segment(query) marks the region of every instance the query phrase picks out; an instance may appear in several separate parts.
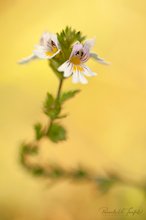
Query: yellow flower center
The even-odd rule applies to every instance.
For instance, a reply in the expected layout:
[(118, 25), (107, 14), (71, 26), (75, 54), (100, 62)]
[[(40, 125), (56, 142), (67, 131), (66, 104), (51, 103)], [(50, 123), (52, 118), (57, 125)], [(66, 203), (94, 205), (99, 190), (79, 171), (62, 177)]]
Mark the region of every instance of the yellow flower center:
[(83, 69), (80, 65), (75, 65), (74, 64), (73, 69), (74, 71), (78, 70), (76, 71), (81, 71), (82, 73)]
[(57, 47), (52, 47), (52, 51), (47, 51), (46, 54), (47, 56), (51, 56), (55, 54), (53, 53), (55, 53), (59, 50), (58, 49)]
[(79, 65), (81, 62), (79, 57), (75, 56), (74, 56), (70, 59), (70, 63), (71, 62), (76, 65)]

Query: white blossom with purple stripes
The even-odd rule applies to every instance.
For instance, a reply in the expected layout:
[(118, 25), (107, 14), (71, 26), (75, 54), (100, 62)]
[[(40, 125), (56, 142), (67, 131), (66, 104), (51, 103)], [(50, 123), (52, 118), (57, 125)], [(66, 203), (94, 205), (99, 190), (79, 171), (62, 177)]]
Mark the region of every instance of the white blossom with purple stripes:
[(93, 72), (84, 64), (90, 59), (88, 58), (93, 58), (97, 61), (102, 64), (109, 64), (103, 60), (105, 59), (100, 58), (96, 53), (90, 53), (90, 51), (94, 45), (95, 41), (95, 39), (89, 39), (91, 40), (86, 40), (84, 44), (79, 43), (81, 42), (76, 42), (73, 46), (71, 54), (68, 60), (59, 67), (58, 70), (60, 72), (64, 72), (64, 77), (70, 77), (72, 74), (72, 82), (74, 83), (78, 83), (87, 84), (88, 82), (86, 78), (83, 76), (94, 76), (97, 74)]
[(27, 57), (20, 60), (19, 63), (20, 64), (24, 64), (30, 62), (32, 60), (37, 59), (35, 58), (46, 59), (50, 59), (57, 55), (60, 51), (60, 47), (57, 37), (57, 35), (52, 33), (45, 32), (41, 37), (40, 40), (39, 44), (35, 46), (35, 51), (34, 49), (33, 54)]

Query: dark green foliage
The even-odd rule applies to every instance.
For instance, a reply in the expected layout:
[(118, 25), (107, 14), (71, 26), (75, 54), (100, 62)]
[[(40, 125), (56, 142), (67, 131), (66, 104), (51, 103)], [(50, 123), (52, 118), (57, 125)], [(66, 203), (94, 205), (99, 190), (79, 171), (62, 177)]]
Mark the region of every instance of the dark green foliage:
[(77, 30), (73, 29), (72, 28), (67, 26), (67, 27), (58, 34), (57, 33), (58, 40), (61, 46), (62, 51), (63, 50), (65, 57), (66, 58), (68, 58), (71, 52), (71, 48), (73, 44), (77, 41), (82, 42), (84, 40), (85, 40), (86, 37), (84, 35), (83, 37), (80, 31), (75, 31)]
[(51, 140), (52, 141), (57, 143), (57, 142), (61, 141), (66, 140), (66, 130), (60, 125), (56, 123), (54, 123), (50, 126), (47, 136), (48, 134), (48, 136)]
[(49, 110), (53, 109), (54, 107), (54, 103), (55, 101), (53, 96), (51, 95), (53, 94), (47, 93), (47, 95), (44, 105), (44, 109), (46, 114), (48, 114)]
[(38, 123), (34, 125), (35, 133), (36, 140), (40, 140), (44, 135), (44, 132), (41, 124), (39, 123)]
[(61, 106), (59, 102), (53, 98), (53, 96), (49, 93), (47, 93), (47, 95), (44, 105), (44, 113), (47, 114), (53, 121), (58, 116), (61, 110)]
[(80, 92), (80, 90), (74, 90), (66, 92), (65, 92), (61, 95), (60, 99), (60, 103), (62, 103), (68, 100), (68, 99), (73, 98), (76, 94)]
[(36, 176), (44, 176), (45, 174), (45, 170), (43, 169), (44, 168), (38, 165), (34, 166), (31, 168), (31, 173)]
[(25, 166), (25, 161), (26, 163), (25, 159), (25, 156), (30, 155), (36, 155), (38, 152), (38, 147), (35, 145), (24, 143), (22, 143), (20, 149), (20, 160), (21, 164)]
[(21, 153), (24, 154), (32, 154), (30, 155), (34, 154), (37, 154), (38, 152), (38, 147), (35, 145), (33, 146), (30, 144), (23, 143), (21, 146)]
[[(62, 60), (60, 63), (60, 60), (54, 57), (54, 58), (49, 61), (49, 64), (51, 68), (55, 73), (59, 79), (65, 78), (63, 76), (63, 73), (62, 73), (57, 70), (58, 68), (62, 63)], [(59, 56), (61, 56), (60, 54)]]
[[(65, 92), (61, 95), (60, 96), (59, 98), (55, 100), (53, 96), (49, 93), (47, 93), (47, 95), (46, 99), (44, 103), (44, 113), (49, 116), (52, 120), (59, 119), (63, 118), (67, 116), (66, 114), (64, 115), (60, 115), (62, 109), (62, 105), (63, 103), (71, 98), (72, 98), (81, 90), (70, 90), (72, 91)], [(36, 133), (36, 137), (39, 139), (40, 136), (41, 138), (43, 134), (42, 133), (42, 129), (40, 124), (37, 124), (37, 126), (35, 126)]]

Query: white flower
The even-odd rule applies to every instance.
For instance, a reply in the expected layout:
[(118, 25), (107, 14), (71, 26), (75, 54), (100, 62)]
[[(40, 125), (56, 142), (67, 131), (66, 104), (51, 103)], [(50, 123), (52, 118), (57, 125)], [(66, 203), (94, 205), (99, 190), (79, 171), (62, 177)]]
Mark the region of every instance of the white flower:
[(83, 76), (94, 76), (97, 74), (93, 72), (83, 63), (85, 63), (90, 59), (88, 58), (93, 58), (97, 61), (102, 64), (109, 64), (103, 60), (105, 59), (100, 58), (96, 53), (90, 53), (90, 51), (94, 45), (95, 39), (89, 39), (91, 40), (86, 40), (84, 44), (79, 43), (81, 42), (76, 42), (73, 46), (71, 54), (68, 60), (59, 67), (58, 70), (60, 72), (64, 72), (64, 77), (70, 77), (72, 74), (72, 79), (73, 83), (78, 83), (87, 84), (88, 82), (86, 78)]
[(52, 33), (45, 32), (42, 36), (40, 40), (39, 45), (36, 45), (35, 48), (36, 48), (33, 52), (33, 54), (27, 57), (20, 60), (19, 63), (20, 64), (28, 63), (30, 61), (37, 58), (44, 59), (50, 59), (57, 55), (60, 51), (60, 48), (59, 43), (57, 37), (57, 35)]

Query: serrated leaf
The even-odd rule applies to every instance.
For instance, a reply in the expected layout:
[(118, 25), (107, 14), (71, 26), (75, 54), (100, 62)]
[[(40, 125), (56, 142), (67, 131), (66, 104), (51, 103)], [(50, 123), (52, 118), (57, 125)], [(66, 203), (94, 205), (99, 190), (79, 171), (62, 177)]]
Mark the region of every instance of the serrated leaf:
[(82, 36), (81, 32), (79, 32), (75, 30), (70, 27), (67, 26), (65, 29), (66, 30), (63, 30), (59, 33), (57, 34), (58, 40), (61, 46), (64, 56), (62, 60), (62, 63), (68, 59), (70, 55), (72, 49), (72, 45), (77, 41), (82, 42), (85, 38), (85, 36)]
[(57, 142), (61, 141), (66, 140), (66, 131), (64, 127), (56, 123), (53, 123), (50, 128), (48, 132), (48, 137), (49, 137), (51, 141), (56, 142)]
[(47, 95), (44, 105), (44, 109), (45, 107), (46, 111), (51, 108), (52, 108), (52, 107), (54, 103), (54, 97), (49, 93), (47, 93)]
[(68, 99), (73, 98), (76, 94), (80, 92), (80, 90), (74, 90), (66, 92), (65, 92), (61, 95), (60, 99), (60, 103), (62, 103), (68, 100)]

